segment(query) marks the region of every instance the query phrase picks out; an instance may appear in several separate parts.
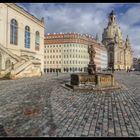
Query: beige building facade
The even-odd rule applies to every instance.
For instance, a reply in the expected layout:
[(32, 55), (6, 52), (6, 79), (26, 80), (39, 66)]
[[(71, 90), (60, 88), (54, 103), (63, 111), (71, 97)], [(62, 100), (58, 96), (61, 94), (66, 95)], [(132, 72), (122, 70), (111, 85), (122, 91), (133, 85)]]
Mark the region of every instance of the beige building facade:
[(11, 76), (17, 78), (21, 77), (41, 75), (41, 73), (43, 73), (44, 66), (43, 61), (44, 63), (44, 29), (45, 31), (44, 23), (44, 19), (40, 20), (35, 17), (20, 7), (15, 4), (11, 3), (0, 3), (0, 77)]
[(97, 69), (106, 68), (107, 58), (107, 53), (106, 49), (103, 44), (99, 43), (94, 37), (86, 34), (72, 33), (56, 33), (52, 34), (47, 34), (45, 37), (44, 59), (44, 69), (46, 73), (59, 72), (85, 72), (87, 71), (87, 67), (89, 62), (89, 58), (88, 47), (90, 44), (95, 44), (92, 46), (94, 46), (96, 53), (95, 57), (95, 61)]
[(105, 46), (107, 48), (108, 56), (108, 68), (112, 68), (118, 70), (124, 70), (131, 69), (133, 65), (133, 56), (132, 47), (128, 35), (125, 41), (124, 42), (122, 32), (116, 20), (116, 15), (114, 11), (113, 11), (109, 14), (108, 19), (108, 25), (104, 30), (103, 34), (102, 35), (102, 42)]

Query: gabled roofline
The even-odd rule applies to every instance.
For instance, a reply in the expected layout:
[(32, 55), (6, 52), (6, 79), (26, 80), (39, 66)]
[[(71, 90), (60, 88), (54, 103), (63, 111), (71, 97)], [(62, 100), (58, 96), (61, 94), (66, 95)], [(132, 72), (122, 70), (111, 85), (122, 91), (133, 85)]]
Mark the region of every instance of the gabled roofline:
[(31, 14), (23, 8), (14, 3), (3, 3), (5, 4), (9, 7), (10, 7), (17, 11), (25, 16), (29, 18), (44, 28), (45, 28), (45, 24), (44, 21), (40, 20), (33, 15)]

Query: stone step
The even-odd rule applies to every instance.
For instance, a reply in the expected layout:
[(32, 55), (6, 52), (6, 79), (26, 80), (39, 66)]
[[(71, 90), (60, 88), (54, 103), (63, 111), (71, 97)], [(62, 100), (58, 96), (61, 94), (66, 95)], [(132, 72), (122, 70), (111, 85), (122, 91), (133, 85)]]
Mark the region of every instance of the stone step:
[(19, 65), (21, 66), (15, 69), (14, 70), (15, 75), (19, 74), (21, 72), (30, 65), (33, 63), (30, 61), (28, 61), (26, 62), (21, 65)]
[(15, 60), (20, 61), (22, 59), (20, 57), (15, 54), (14, 54), (9, 50), (6, 48), (1, 44), (0, 45), (0, 50), (1, 50), (7, 54), (14, 59), (17, 59)]
[(25, 63), (25, 60), (21, 60), (23, 61), (18, 62), (14, 65), (14, 69), (16, 69)]

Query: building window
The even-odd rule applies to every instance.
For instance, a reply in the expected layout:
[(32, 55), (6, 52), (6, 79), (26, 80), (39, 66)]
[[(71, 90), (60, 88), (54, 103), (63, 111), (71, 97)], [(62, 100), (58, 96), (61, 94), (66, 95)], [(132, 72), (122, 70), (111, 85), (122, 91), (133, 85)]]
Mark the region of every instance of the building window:
[(25, 45), (24, 43), (25, 47), (26, 48), (30, 48), (30, 28), (31, 27), (27, 26), (25, 28)]
[(39, 51), (40, 41), (40, 36), (38, 31), (36, 31), (35, 36), (35, 50)]
[(18, 41), (18, 24), (16, 20), (14, 19), (12, 19), (10, 25), (10, 43), (15, 45), (19, 44), (17, 43)]

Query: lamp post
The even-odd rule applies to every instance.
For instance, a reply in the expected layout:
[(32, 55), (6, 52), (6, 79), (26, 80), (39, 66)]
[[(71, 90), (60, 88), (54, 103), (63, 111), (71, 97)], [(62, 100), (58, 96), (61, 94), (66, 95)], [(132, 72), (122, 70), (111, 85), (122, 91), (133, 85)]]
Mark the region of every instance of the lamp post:
[(58, 63), (57, 65), (57, 68), (56, 71), (58, 77)]

